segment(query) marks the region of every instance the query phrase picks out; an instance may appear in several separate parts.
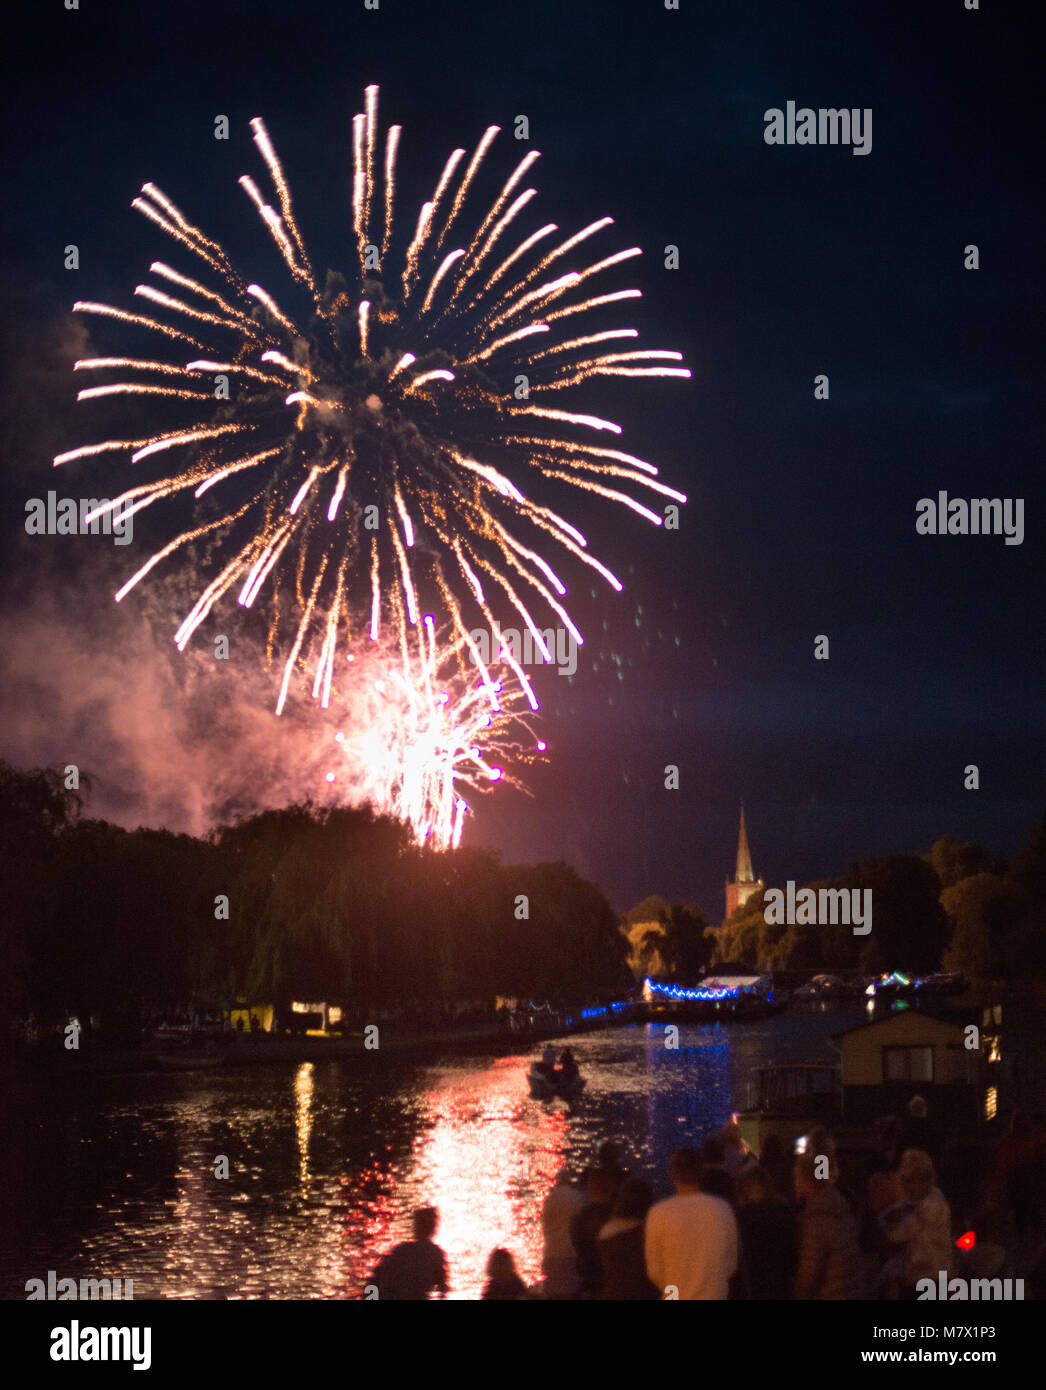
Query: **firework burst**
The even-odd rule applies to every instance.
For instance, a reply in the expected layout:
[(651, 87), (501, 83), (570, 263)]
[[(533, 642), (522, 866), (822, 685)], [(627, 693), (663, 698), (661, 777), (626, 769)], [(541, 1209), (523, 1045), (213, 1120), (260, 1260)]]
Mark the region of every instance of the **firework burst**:
[[(153, 435), (86, 444), (54, 458), (55, 465), (112, 453), (161, 472), (95, 509), (136, 512), (166, 498), (190, 494), (211, 512), (150, 556), (116, 593), (117, 602), (179, 549), (207, 537), (219, 563), (174, 634), (181, 650), (219, 602), (231, 594), (248, 610), (261, 595), (270, 615), (268, 652), (278, 651), (283, 670), (275, 711), (282, 712), (296, 671), (311, 679), (313, 697), (328, 707), (356, 640), (391, 638), (400, 651), (401, 678), (415, 693), (442, 668), (444, 652), (475, 673), (492, 722), (506, 712), (506, 686), (470, 637), (469, 618), (479, 612), (492, 631), (511, 608), (551, 661), (539, 615), (553, 613), (579, 645), (584, 640), (562, 602), (568, 590), (548, 557), (549, 546), (622, 588), (576, 526), (526, 491), (537, 476), (601, 495), (660, 525), (659, 499), (686, 500), (659, 480), (654, 465), (601, 442), (622, 432), (613, 421), (564, 409), (558, 402), (593, 377), (689, 377), (678, 352), (637, 348), (635, 328), (604, 326), (608, 307), (640, 296), (638, 289), (601, 290), (606, 272), (640, 254), (635, 247), (586, 260), (584, 252), (613, 222), (607, 216), (564, 238), (552, 222), (516, 239), (535, 189), (523, 186), (538, 152), (525, 154), (471, 232), (461, 235), (479, 170), (499, 130), (490, 126), (472, 153), (452, 151), (431, 199), (422, 205), (397, 273), (391, 267), (400, 126), (379, 135), (376, 86), (353, 122), (352, 214), (355, 264), (351, 277), (317, 278), (295, 217), (286, 177), (261, 119), (250, 124), (274, 193), (269, 202), (249, 175), (238, 180), (275, 244), (289, 275), (296, 309), (240, 274), (224, 250), (150, 182), (132, 204), (197, 262), (192, 274), (156, 260), (136, 291), (148, 314), (81, 300), (73, 309), (144, 331), (163, 355), (84, 358), (75, 369), (102, 383), (79, 391), (81, 401), (129, 394), (169, 405), (173, 417)], [(508, 680), (534, 711), (539, 707), (530, 679), (510, 651), (503, 650)], [(441, 799), (439, 838), (454, 840)]]
[(410, 824), (417, 842), (443, 849), (458, 846), (471, 794), (488, 792), (500, 783), (523, 787), (509, 769), (537, 761), (545, 749), (525, 717), (524, 693), (505, 668), (490, 668), (500, 708), (492, 712), (486, 692), (462, 640), (438, 640), (432, 615), (426, 615), (421, 625), (424, 640), (412, 650), (394, 650), (385, 643), (365, 643), (347, 656), (354, 669), (344, 697), (345, 730), (334, 733), (334, 746), (326, 748), (330, 764), (324, 778), (336, 789), (343, 782), (352, 789), (353, 797)]

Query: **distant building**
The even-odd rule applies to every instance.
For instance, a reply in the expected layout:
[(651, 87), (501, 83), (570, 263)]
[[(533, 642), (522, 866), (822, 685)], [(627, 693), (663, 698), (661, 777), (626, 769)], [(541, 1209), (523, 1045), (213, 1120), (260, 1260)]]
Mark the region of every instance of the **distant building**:
[(725, 920), (729, 919), (738, 908), (743, 906), (748, 899), (765, 888), (764, 880), (755, 878), (749, 848), (742, 801), (740, 815), (740, 825), (736, 867), (736, 876), (734, 881), (726, 880), (725, 889), (726, 909)]

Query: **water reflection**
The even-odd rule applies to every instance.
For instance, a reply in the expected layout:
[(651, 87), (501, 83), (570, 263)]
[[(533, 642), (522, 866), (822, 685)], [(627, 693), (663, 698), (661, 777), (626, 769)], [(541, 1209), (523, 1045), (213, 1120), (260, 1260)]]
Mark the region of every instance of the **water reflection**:
[(296, 1108), (296, 1129), (299, 1157), (299, 1181), (303, 1190), (309, 1181), (309, 1139), (312, 1127), (311, 1104), (313, 1092), (313, 1063), (305, 1062), (299, 1066), (295, 1076), (294, 1085)]
[(415, 1151), (411, 1186), (441, 1211), (439, 1239), (455, 1277), (450, 1297), (475, 1297), (484, 1280), (486, 1258), (500, 1244), (512, 1250), (523, 1279), (537, 1281), (541, 1272), (541, 1229), (534, 1217), (563, 1165), (568, 1149), (569, 1120), (564, 1108), (533, 1107), (521, 1082), (520, 1058), (510, 1058), (476, 1073), (445, 1073), (426, 1094), (427, 1132), (422, 1135)]
[[(409, 1236), (412, 1209), (434, 1204), (442, 1216), (437, 1240), (448, 1254), (452, 1298), (478, 1298), (490, 1250), (505, 1245), (527, 1282), (540, 1278), (542, 1203), (564, 1163), (578, 1176), (604, 1138), (616, 1138), (625, 1164), (665, 1193), (669, 1154), (682, 1143), (697, 1142), (726, 1119), (752, 1068), (776, 1056), (828, 1054), (827, 1037), (856, 1021), (836, 1012), (738, 1024), (682, 1026), (675, 1050), (659, 1025), (611, 1030), (571, 1041), (588, 1086), (576, 1110), (531, 1101), (525, 1079), (528, 1057), (443, 1059), (424, 1065), (387, 1057), (179, 1074), (96, 1078), (89, 1086), (37, 1095), (16, 1124), (21, 1228), (12, 1249), (0, 1256), (0, 1295), (21, 1298), (26, 1280), (56, 1270), (59, 1277), (132, 1277), (137, 1298), (359, 1298), (382, 1253)], [(229, 1179), (215, 1177), (215, 1158), (229, 1157)]]

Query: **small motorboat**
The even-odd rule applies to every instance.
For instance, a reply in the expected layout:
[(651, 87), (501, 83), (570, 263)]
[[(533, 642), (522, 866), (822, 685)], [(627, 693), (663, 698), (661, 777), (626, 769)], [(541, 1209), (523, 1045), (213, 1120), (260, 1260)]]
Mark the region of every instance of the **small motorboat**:
[(578, 1099), (585, 1088), (587, 1082), (579, 1075), (575, 1075), (570, 1081), (565, 1081), (560, 1078), (550, 1079), (546, 1073), (536, 1070), (532, 1067), (527, 1073), (531, 1098), (538, 1100), (552, 1100), (558, 1096), (571, 1104)]

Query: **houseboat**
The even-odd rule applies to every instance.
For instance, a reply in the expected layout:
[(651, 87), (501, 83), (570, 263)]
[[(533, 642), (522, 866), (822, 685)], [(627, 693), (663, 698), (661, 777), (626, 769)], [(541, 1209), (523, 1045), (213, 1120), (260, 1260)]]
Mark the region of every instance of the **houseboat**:
[(832, 1060), (815, 1059), (772, 1063), (753, 1072), (735, 1115), (743, 1139), (758, 1155), (768, 1134), (775, 1134), (790, 1148), (795, 1140), (819, 1124), (834, 1129), (842, 1117), (842, 1091), (839, 1065)]
[(714, 1021), (735, 1018), (767, 1017), (780, 1011), (784, 1006), (784, 1001), (774, 993), (772, 976), (764, 974), (708, 976), (693, 988), (644, 979), (643, 992), (647, 1021)]
[(840, 1060), (782, 1061), (754, 1071), (736, 1114), (743, 1138), (758, 1153), (767, 1134), (776, 1133), (788, 1144), (817, 1125), (827, 1125), (843, 1144), (864, 1145), (875, 1121), (888, 1115), (902, 1115), (912, 1097), (921, 1096), (926, 1102), (929, 1122), (938, 1133), (976, 1130), (979, 1123), (995, 1117), (1002, 1078), (1001, 1006), (968, 1009), (953, 1018), (905, 1007), (901, 1000), (891, 1015), (835, 1034), (830, 1041)]
[(997, 1067), (1000, 1055), (997, 1037), (990, 1042), (981, 1034), (981, 1009), (970, 1009), (968, 1017), (946, 1017), (908, 1008), (833, 1036), (832, 1045), (840, 1054), (843, 1113), (845, 1123), (867, 1124), (889, 1114), (900, 1114), (916, 1094), (926, 1100), (931, 1123), (939, 1128), (966, 1128), (994, 1114), (991, 1092), (997, 1091)]

